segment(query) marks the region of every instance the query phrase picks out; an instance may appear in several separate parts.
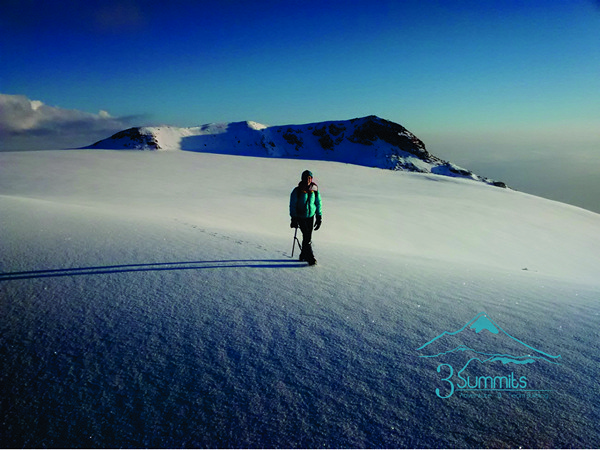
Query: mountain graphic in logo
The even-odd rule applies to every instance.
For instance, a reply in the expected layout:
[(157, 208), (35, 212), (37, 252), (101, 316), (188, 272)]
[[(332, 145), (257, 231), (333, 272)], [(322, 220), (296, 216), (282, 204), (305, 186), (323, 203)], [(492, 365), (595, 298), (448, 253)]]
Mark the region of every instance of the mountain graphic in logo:
[(419, 357), (444, 359), (448, 357), (458, 358), (463, 366), (458, 374), (464, 371), (472, 361), (477, 361), (482, 364), (496, 362), (500, 362), (504, 365), (509, 364), (522, 365), (540, 362), (547, 362), (553, 364), (560, 364), (561, 355), (552, 355), (537, 349), (512, 336), (505, 331), (484, 312), (481, 312), (459, 330), (452, 332), (444, 332), (417, 349), (422, 353)]

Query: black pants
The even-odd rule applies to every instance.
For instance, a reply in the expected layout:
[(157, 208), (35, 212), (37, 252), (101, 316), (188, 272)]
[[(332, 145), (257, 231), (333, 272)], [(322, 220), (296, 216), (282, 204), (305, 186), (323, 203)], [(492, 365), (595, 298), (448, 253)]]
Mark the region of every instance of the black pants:
[(312, 239), (312, 233), (314, 225), (314, 216), (309, 218), (298, 218), (299, 227), (302, 233), (302, 250), (301, 254), (305, 256), (311, 256), (313, 255), (311, 243)]

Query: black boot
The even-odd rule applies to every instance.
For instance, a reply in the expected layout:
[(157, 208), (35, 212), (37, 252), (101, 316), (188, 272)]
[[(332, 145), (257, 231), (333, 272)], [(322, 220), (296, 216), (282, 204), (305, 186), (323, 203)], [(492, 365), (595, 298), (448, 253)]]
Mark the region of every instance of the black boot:
[(317, 262), (312, 250), (312, 246), (311, 243), (310, 243), (303, 245), (303, 249), (300, 257), (300, 261), (304, 261), (308, 262), (309, 265), (315, 265)]

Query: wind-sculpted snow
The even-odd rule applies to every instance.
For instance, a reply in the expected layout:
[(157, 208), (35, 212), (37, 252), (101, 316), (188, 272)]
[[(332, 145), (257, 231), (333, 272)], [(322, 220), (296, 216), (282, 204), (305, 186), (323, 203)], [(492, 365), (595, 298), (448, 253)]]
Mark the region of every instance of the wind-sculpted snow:
[[(600, 264), (600, 216), (585, 210), (469, 180), (414, 173), (400, 173), (332, 162), (167, 151), (137, 152), (72, 150), (0, 153), (0, 438), (6, 448), (596, 448), (600, 446), (598, 395)], [(319, 266), (310, 267), (290, 256), (294, 231), (289, 228), (289, 195), (305, 169), (313, 171), (323, 198), (323, 226), (312, 235)], [(215, 126), (208, 139), (220, 139)], [(254, 124), (248, 135), (262, 130)]]
[(487, 179), (432, 155), (427, 151), (423, 142), (401, 125), (373, 116), (349, 120), (270, 127), (253, 122), (211, 124), (190, 128), (162, 127), (129, 128), (87, 148), (147, 150), (182, 150), (248, 156), (289, 158), (332, 161), (393, 170), (436, 174), (470, 179), (501, 187), (507, 187), (504, 183)]

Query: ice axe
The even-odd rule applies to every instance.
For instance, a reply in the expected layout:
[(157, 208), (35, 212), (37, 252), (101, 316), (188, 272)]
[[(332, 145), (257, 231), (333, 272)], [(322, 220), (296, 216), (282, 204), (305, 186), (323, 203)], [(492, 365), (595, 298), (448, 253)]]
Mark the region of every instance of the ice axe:
[(297, 239), (297, 235), (298, 227), (295, 227), (295, 232), (294, 237), (292, 251), (291, 256), (293, 259), (296, 242), (301, 252), (302, 248), (302, 247), (298, 238)]

